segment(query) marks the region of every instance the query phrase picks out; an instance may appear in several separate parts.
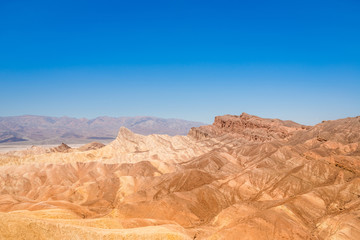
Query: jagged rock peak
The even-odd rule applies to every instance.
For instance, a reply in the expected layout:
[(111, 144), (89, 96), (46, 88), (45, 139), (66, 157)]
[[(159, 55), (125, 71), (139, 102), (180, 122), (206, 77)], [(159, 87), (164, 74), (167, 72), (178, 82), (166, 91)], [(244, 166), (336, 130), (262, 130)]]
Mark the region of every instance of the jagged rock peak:
[(50, 149), (52, 150), (50, 151), (57, 152), (66, 152), (70, 150), (71, 148), (71, 147), (64, 143), (62, 143), (58, 146)]
[(130, 137), (135, 135), (136, 134), (127, 128), (122, 126), (123, 127), (120, 127), (117, 137), (118, 138), (126, 137)]

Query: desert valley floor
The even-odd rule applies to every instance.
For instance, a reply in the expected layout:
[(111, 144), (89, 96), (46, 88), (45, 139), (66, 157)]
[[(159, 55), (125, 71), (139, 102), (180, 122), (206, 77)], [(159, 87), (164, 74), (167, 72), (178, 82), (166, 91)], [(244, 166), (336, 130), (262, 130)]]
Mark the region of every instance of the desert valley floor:
[(212, 125), (192, 128), (187, 136), (150, 135), (146, 136), (136, 134), (125, 128), (121, 128), (116, 139), (107, 145), (92, 143), (76, 148), (70, 148), (66, 144), (48, 148), (36, 146), (23, 150), (0, 153), (0, 239), (258, 239), (360, 239), (360, 117), (349, 118), (331, 121), (324, 121), (314, 126), (304, 126), (291, 121), (261, 118), (243, 113), (239, 116), (228, 115), (216, 117)]

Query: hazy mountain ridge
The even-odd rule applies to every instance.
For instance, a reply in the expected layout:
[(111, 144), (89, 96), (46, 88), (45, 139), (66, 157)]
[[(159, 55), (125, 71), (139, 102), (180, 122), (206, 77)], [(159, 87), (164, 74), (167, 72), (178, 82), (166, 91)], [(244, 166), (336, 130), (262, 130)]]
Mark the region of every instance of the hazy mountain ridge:
[(23, 116), (7, 117), (0, 117), (0, 143), (10, 142), (37, 143), (56, 143), (64, 141), (68, 143), (75, 142), (87, 142), (93, 140), (110, 140), (115, 139), (119, 128), (123, 126), (137, 133), (144, 135), (155, 134), (182, 135), (186, 135), (191, 127), (195, 127), (205, 125), (202, 123), (189, 121), (178, 119), (166, 119), (154, 117), (141, 116), (135, 117), (108, 117), (104, 116), (91, 119), (82, 118), (58, 117), (39, 116), (28, 115)]

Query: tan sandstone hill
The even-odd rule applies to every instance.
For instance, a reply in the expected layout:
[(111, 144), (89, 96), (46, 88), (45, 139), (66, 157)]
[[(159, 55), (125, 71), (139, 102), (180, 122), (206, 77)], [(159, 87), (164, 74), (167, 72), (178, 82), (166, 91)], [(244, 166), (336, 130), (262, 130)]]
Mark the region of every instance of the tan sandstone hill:
[(191, 129), (188, 136), (138, 135), (125, 128), (121, 128), (116, 139), (106, 146), (92, 144), (70, 149), (63, 146), (57, 151), (35, 147), (25, 151), (0, 154), (0, 239), (360, 239), (360, 117), (326, 121), (314, 126), (305, 126), (289, 121), (262, 118), (245, 114), (238, 116), (227, 115), (215, 118), (214, 124)]

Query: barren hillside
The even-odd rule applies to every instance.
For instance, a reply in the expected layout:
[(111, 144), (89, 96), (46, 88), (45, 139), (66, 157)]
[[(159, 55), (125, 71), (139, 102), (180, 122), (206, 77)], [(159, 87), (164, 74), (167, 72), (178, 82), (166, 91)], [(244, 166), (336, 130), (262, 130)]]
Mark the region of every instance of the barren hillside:
[(3, 219), (0, 223), (0, 239), (204, 239), (360, 239), (360, 117), (326, 121), (314, 126), (305, 126), (289, 121), (262, 118), (245, 114), (238, 116), (229, 115), (216, 117), (213, 125), (192, 128), (187, 136), (150, 135), (146, 136), (137, 134), (125, 128), (121, 128), (115, 140), (106, 146), (94, 143), (75, 149), (62, 145), (57, 148), (46, 149), (37, 147), (22, 151), (11, 152), (0, 155), (0, 215)]

